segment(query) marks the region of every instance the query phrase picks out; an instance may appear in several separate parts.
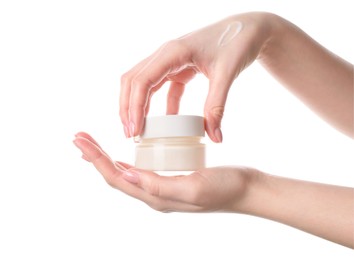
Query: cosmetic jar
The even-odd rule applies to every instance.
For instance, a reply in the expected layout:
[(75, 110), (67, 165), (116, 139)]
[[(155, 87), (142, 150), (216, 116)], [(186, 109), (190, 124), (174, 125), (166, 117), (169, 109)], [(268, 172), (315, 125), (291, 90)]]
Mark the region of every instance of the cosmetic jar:
[(146, 117), (144, 127), (143, 133), (135, 139), (136, 143), (135, 152), (135, 166), (138, 168), (155, 171), (193, 171), (205, 167), (205, 144), (202, 142), (205, 135), (204, 118), (200, 116), (184, 115), (165, 115), (167, 116)]

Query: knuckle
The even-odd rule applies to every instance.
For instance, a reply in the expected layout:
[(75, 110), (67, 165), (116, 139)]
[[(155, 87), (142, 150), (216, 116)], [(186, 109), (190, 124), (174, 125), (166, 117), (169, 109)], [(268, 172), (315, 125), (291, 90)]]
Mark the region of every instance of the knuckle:
[(172, 40), (167, 41), (164, 45), (163, 44), (164, 49), (175, 50), (181, 48), (181, 41), (178, 39), (174, 39)]
[(120, 81), (122, 86), (129, 84), (130, 80), (131, 77), (129, 72), (125, 72), (127, 73), (124, 73), (121, 77)]
[(150, 78), (145, 76), (146, 75), (139, 75), (135, 77), (131, 80), (132, 89), (133, 88), (135, 90), (141, 91), (143, 90), (152, 88), (155, 84)]
[(116, 170), (112, 169), (108, 169), (104, 170), (100, 170), (101, 173), (104, 179), (108, 185), (114, 188), (117, 188), (119, 185), (118, 176), (119, 176)]
[(154, 197), (159, 197), (160, 195), (160, 187), (157, 182), (151, 181), (152, 182), (148, 183), (144, 189), (145, 189), (147, 193)]
[(207, 109), (206, 113), (208, 116), (209, 117), (211, 116), (218, 119), (219, 120), (221, 120), (223, 118), (225, 107), (223, 106), (214, 106), (212, 107), (208, 109)]
[(163, 50), (167, 53), (178, 53), (179, 55), (179, 57), (184, 57), (185, 54), (189, 53), (189, 47), (186, 41), (182, 38), (177, 38), (179, 39), (174, 39), (167, 42), (162, 46)]
[(116, 181), (114, 180), (116, 180), (115, 176), (106, 176), (105, 179), (106, 183), (111, 187), (113, 188), (117, 188)]
[(224, 106), (214, 106), (216, 107), (212, 107), (211, 112), (213, 115), (221, 119), (223, 117), (224, 113)]

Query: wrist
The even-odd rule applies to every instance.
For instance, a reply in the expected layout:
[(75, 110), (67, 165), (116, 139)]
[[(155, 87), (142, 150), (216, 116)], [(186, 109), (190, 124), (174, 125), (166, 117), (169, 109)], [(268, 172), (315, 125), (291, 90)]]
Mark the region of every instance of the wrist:
[(286, 27), (287, 21), (277, 15), (270, 13), (263, 13), (261, 22), (266, 31), (266, 34), (264, 38), (262, 46), (260, 49), (257, 59), (263, 63), (271, 62), (274, 58), (274, 53), (282, 50), (281, 43), (281, 39), (285, 38), (286, 29), (283, 29)]
[(247, 42), (249, 50), (248, 56), (252, 57), (250, 61), (253, 62), (255, 59), (262, 60), (270, 55), (269, 50), (276, 49), (276, 39), (281, 38), (282, 34), (282, 30), (281, 28), (284, 20), (280, 17), (272, 13), (264, 12), (252, 12), (230, 17), (235, 21), (240, 21), (244, 24), (244, 29), (248, 35), (244, 36)]
[(250, 215), (257, 216), (263, 216), (265, 210), (266, 211), (269, 204), (276, 196), (274, 196), (274, 189), (272, 189), (271, 180), (272, 176), (270, 175), (255, 169), (249, 169), (246, 180), (247, 183), (243, 198), (234, 205), (233, 212)]

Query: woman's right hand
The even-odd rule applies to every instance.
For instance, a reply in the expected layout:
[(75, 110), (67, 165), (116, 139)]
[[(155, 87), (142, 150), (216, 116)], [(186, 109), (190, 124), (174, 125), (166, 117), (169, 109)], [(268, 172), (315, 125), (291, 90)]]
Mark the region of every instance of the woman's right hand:
[(221, 21), (168, 42), (162, 46), (153, 54), (138, 64), (122, 76), (120, 100), (120, 115), (126, 136), (130, 138), (141, 133), (143, 127), (144, 117), (148, 114), (150, 98), (167, 81), (171, 82), (167, 100), (167, 114), (177, 114), (181, 97), (185, 86), (197, 73), (203, 73), (209, 80), (209, 90), (204, 109), (204, 114), (206, 121), (206, 130), (210, 138), (215, 142), (222, 142), (222, 134), (220, 128), (226, 100), (230, 86), (239, 73), (257, 58), (271, 34), (270, 17), (275, 15), (263, 13), (248, 13), (229, 17)]

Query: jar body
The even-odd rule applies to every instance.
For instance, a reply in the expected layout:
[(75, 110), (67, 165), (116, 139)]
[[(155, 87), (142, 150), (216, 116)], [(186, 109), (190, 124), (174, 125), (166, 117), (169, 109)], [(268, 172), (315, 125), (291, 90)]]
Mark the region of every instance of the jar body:
[(190, 136), (186, 137), (177, 137), (157, 138), (141, 139), (139, 140), (135, 150), (135, 167), (143, 169), (157, 171), (193, 171), (205, 167), (205, 145), (202, 141), (201, 137)]

